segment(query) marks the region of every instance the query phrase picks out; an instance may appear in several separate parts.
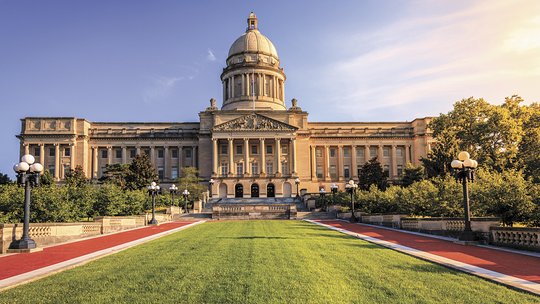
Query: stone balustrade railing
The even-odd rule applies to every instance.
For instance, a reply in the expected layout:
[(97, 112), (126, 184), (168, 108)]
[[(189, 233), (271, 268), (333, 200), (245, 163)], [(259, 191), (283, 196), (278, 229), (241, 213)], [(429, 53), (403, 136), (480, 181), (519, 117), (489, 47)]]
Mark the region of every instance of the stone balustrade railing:
[(490, 242), (495, 245), (516, 248), (523, 249), (527, 249), (531, 250), (540, 251), (540, 228), (532, 228), (510, 227), (491, 227), (490, 230)]
[[(451, 236), (458, 236), (464, 229), (465, 224), (463, 218), (446, 218), (442, 217), (436, 218), (414, 218), (402, 217), (400, 220), (400, 225), (401, 229), (415, 231), (423, 232), (440, 235)], [(471, 229), (480, 237), (487, 241), (489, 238), (490, 227), (498, 227), (500, 224), (500, 218), (471, 218)]]
[(362, 223), (364, 223), (378, 225), (395, 228), (400, 228), (401, 223), (401, 219), (407, 217), (407, 215), (399, 214), (363, 214), (362, 213), (361, 218)]
[(212, 218), (217, 219), (278, 219), (295, 218), (297, 213), (296, 205), (292, 204), (241, 204), (214, 204), (212, 207)]

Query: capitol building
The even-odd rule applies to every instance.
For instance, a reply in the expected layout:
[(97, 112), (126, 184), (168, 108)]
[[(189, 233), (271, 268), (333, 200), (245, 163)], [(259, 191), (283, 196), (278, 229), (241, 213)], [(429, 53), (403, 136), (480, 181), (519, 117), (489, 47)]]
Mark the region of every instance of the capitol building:
[(145, 153), (149, 156), (162, 184), (170, 184), (177, 179), (183, 167), (197, 167), (201, 178), (206, 182), (213, 178), (212, 197), (287, 197), (296, 195), (295, 179), (300, 178), (300, 188), (308, 192), (318, 192), (322, 187), (329, 191), (330, 185), (336, 184), (342, 191), (347, 180), (357, 179), (359, 169), (368, 160), (377, 157), (390, 179), (398, 179), (407, 163), (419, 164), (419, 159), (426, 156), (433, 140), (428, 125), (430, 118), (417, 118), (410, 122), (311, 122), (306, 111), (309, 101), (300, 106), (294, 98), (288, 103), (285, 99), (286, 75), (279, 58), (276, 48), (270, 40), (260, 32), (257, 17), (252, 13), (248, 16), (246, 32), (232, 43), (226, 61), (226, 66), (220, 76), (223, 88), (222, 105), (212, 98), (208, 107), (201, 107), (198, 122), (95, 122), (73, 117), (29, 117), (22, 119), (22, 128), (19, 136), (22, 154), (31, 153), (52, 173), (56, 180), (61, 181), (69, 169), (80, 165), (88, 178), (99, 179), (108, 164), (130, 163), (137, 154)]

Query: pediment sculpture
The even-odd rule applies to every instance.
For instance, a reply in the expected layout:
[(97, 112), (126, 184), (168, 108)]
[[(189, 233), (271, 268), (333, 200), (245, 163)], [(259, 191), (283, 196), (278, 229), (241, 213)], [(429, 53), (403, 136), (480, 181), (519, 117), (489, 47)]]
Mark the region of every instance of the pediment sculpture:
[(261, 131), (294, 131), (298, 129), (293, 126), (287, 124), (264, 116), (256, 114), (251, 114), (249, 115), (243, 116), (221, 124), (217, 125), (212, 129), (215, 131), (252, 131), (256, 130)]

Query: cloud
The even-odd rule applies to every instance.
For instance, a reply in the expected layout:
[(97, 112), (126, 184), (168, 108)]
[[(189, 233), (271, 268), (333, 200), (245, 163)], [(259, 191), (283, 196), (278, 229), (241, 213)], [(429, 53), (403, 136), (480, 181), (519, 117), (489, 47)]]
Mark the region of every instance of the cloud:
[(507, 96), (517, 93), (526, 98), (540, 96), (540, 31), (540, 2), (523, 0), (485, 4), (463, 3), (463, 7), (450, 7), (443, 9), (444, 13), (426, 13), (425, 3), (412, 2), (407, 13), (403, 18), (381, 29), (370, 32), (345, 32), (330, 45), (340, 46), (335, 51), (340, 59), (330, 62), (325, 68), (322, 79), (316, 84), (333, 93), (329, 102), (339, 105), (338, 111), (352, 115), (350, 110), (361, 106), (362, 111), (416, 105), (421, 101), (436, 104), (433, 108), (442, 112), (448, 111), (452, 103), (464, 97), (474, 96), (486, 98), (489, 102), (500, 102)]
[(166, 97), (170, 95), (177, 83), (187, 78), (184, 77), (173, 77), (155, 76), (150, 77), (151, 82), (143, 91), (143, 99), (145, 103), (149, 104), (157, 101)]
[(216, 61), (217, 59), (212, 50), (211, 49), (207, 49), (207, 57), (206, 55), (207, 60), (212, 61)]

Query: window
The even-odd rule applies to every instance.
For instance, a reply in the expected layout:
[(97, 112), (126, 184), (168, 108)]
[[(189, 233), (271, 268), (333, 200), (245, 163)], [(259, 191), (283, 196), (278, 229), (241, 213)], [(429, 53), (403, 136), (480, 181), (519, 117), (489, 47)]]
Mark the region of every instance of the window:
[(136, 149), (130, 149), (130, 158), (135, 158), (136, 154)]
[(317, 178), (323, 178), (323, 167), (321, 166), (317, 166), (316, 168), (316, 172)]
[(383, 157), (390, 157), (390, 148), (388, 147), (383, 147)]
[(65, 177), (65, 174), (69, 172), (71, 168), (70, 164), (64, 164), (63, 167), (63, 171)]
[(350, 157), (351, 155), (350, 151), (351, 153), (351, 151), (349, 147), (344, 147), (343, 150), (343, 156), (346, 157)]
[(400, 147), (396, 149), (396, 156), (399, 157), (403, 157), (403, 148)]
[(252, 145), (251, 148), (251, 154), (253, 155), (257, 155), (258, 153), (258, 146), (256, 145)]
[(242, 153), (242, 145), (236, 145), (236, 153), (237, 155), (241, 155)]
[(239, 175), (243, 174), (244, 172), (243, 167), (243, 163), (240, 162), (236, 164), (236, 171), (238, 172), (235, 172)]
[(384, 165), (383, 168), (384, 173), (386, 177), (389, 177), (389, 165)]
[(101, 150), (101, 158), (108, 158), (108, 151), (106, 150)]
[(317, 148), (315, 152), (316, 152), (316, 157), (322, 157), (322, 154), (323, 150), (319, 148)]
[(99, 176), (102, 177), (103, 177), (105, 170), (105, 166), (104, 166), (100, 167), (100, 169)]
[(371, 147), (369, 148), (370, 154), (370, 158), (378, 157), (377, 156), (377, 147)]
[(344, 176), (345, 178), (349, 178), (351, 177), (350, 174), (350, 170), (349, 166), (344, 166)]
[(55, 155), (55, 149), (56, 148), (52, 147), (50, 148), (49, 149), (49, 156), (54, 157)]
[(150, 156), (150, 149), (144, 149), (143, 153), (147, 155), (148, 156)]
[(259, 167), (257, 162), (253, 162), (251, 166), (251, 173), (254, 174), (259, 174)]
[(362, 166), (360, 165), (358, 165), (357, 168), (357, 176), (360, 176)]
[(221, 175), (227, 175), (228, 173), (228, 163), (224, 162), (222, 163), (221, 164)]
[(191, 158), (192, 156), (192, 151), (191, 149), (187, 149), (185, 152), (186, 159), (187, 158)]
[(337, 177), (337, 169), (335, 165), (331, 165), (333, 166), (330, 166), (330, 176), (332, 179), (336, 179)]
[(336, 149), (334, 148), (330, 148), (329, 151), (330, 157), (335, 157), (336, 155)]
[(281, 145), (282, 154), (288, 154), (288, 147), (287, 145), (283, 145), (282, 147)]
[(361, 159), (365, 158), (365, 149), (363, 148), (357, 148), (356, 153), (356, 157), (359, 158), (363, 158)]
[(266, 154), (273, 154), (273, 149), (272, 145), (267, 145), (266, 148)]
[(71, 154), (71, 149), (69, 147), (65, 147), (67, 148), (64, 148), (64, 156), (69, 157)]
[(266, 165), (266, 173), (269, 174), (274, 174), (273, 163), (271, 162), (267, 162)]
[(288, 162), (284, 161), (283, 163), (282, 161), (282, 173), (285, 175), (289, 175), (289, 169)]
[(157, 150), (158, 152), (158, 158), (164, 158), (164, 149), (159, 149)]
[(35, 147), (34, 150), (34, 156), (40, 156), (40, 151), (41, 153), (40, 149), (41, 151), (40, 147)]
[(122, 158), (122, 149), (117, 149), (115, 150), (116, 158)]
[(402, 176), (403, 174), (403, 167), (402, 165), (398, 165), (397, 168), (397, 174), (398, 176)]
[(171, 157), (174, 158), (178, 158), (178, 149), (172, 149), (171, 152)]
[(161, 180), (165, 179), (164, 178), (164, 169), (161, 165), (159, 168), (158, 166), (158, 178)]
[(49, 173), (53, 174), (54, 176), (55, 170), (55, 165), (49, 165), (48, 168)]
[(171, 179), (177, 179), (178, 177), (178, 167), (172, 167), (171, 170)]
[(227, 152), (228, 148), (227, 150), (227, 145), (221, 145), (220, 148), (220, 154), (225, 155), (229, 154)]

